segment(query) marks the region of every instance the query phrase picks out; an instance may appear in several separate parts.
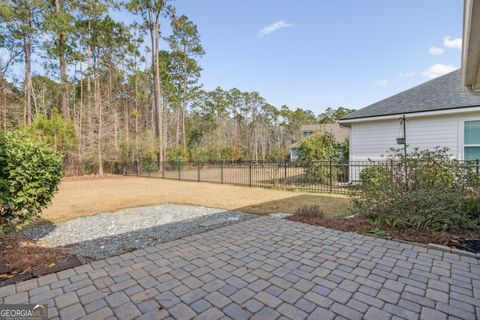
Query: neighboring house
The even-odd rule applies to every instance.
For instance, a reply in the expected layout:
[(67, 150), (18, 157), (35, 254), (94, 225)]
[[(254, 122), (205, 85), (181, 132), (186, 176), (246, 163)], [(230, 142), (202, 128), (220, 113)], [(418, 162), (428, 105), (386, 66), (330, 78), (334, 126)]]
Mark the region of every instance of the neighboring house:
[[(300, 127), (302, 139), (307, 137), (311, 135), (316, 131), (321, 132), (328, 132), (332, 134), (335, 139), (338, 143), (343, 143), (349, 136), (349, 128), (343, 127), (338, 123), (334, 123), (330, 124), (305, 125), (303, 125)], [(298, 159), (298, 151), (299, 141), (289, 146), (290, 152), (290, 158), (293, 162)]]
[(461, 78), (461, 71), (460, 69), (427, 82), (361, 109), (348, 115), (340, 120), (341, 125), (350, 127), (350, 161), (382, 160), (381, 155), (385, 155), (390, 148), (404, 148), (401, 144), (397, 144), (397, 138), (403, 138), (402, 116), (406, 118), (405, 124), (407, 151), (414, 148), (425, 149), (432, 149), (437, 146), (447, 147), (454, 158), (462, 160), (473, 160), (480, 159), (480, 97), (468, 94), (462, 85)]

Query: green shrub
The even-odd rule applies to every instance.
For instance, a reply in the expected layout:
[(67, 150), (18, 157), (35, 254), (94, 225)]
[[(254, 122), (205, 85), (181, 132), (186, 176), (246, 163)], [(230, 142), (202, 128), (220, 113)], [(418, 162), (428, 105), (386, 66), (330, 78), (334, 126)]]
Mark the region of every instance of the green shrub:
[(48, 205), (56, 191), (62, 175), (62, 158), (55, 152), (44, 145), (34, 143), (23, 134), (15, 133), (8, 133), (6, 134), (0, 134), (0, 225), (7, 225), (2, 228), (10, 228), (38, 215), (42, 209)]
[(363, 169), (360, 175), (360, 184), (353, 193), (353, 210), (370, 218), (380, 220), (384, 223), (396, 227), (407, 227), (440, 229), (445, 230), (451, 229), (476, 228), (480, 226), (479, 177), (473, 165), (452, 159), (445, 148), (437, 148), (432, 151), (423, 151), (415, 150), (405, 157), (402, 150), (396, 150), (388, 156), (384, 164), (376, 165)]
[[(301, 140), (298, 147), (298, 160), (305, 169), (305, 174), (309, 182), (315, 182), (327, 184), (330, 183), (330, 178), (333, 181), (337, 181), (337, 176), (342, 172), (340, 168), (337, 164), (342, 159), (344, 152), (348, 153), (348, 141), (344, 144), (339, 144), (337, 143), (333, 134), (325, 131), (321, 132), (317, 131), (311, 135)], [(332, 161), (332, 165), (330, 168), (330, 161)]]
[(31, 126), (24, 130), (27, 135), (35, 142), (41, 143), (66, 156), (70, 151), (71, 152), (76, 142), (75, 126), (73, 122), (64, 120), (63, 116), (58, 111), (54, 110), (49, 117), (42, 114), (37, 114)]
[(334, 136), (330, 133), (325, 131), (323, 132), (316, 131), (316, 132), (301, 140), (298, 147), (298, 160), (305, 162), (313, 162), (321, 160), (325, 161), (330, 159), (339, 157), (339, 149), (336, 141)]

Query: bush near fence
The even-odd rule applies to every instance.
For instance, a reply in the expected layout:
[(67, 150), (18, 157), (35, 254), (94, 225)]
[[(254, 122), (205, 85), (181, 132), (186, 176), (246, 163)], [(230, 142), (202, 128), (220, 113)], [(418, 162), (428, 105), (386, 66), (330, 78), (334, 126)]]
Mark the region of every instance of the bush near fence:
[(353, 209), (355, 213), (363, 214), (377, 223), (386, 224), (391, 227), (425, 228), (446, 230), (453, 229), (480, 229), (480, 181), (478, 161), (472, 162), (466, 162), (453, 159), (446, 148), (437, 148), (433, 150), (420, 151), (416, 149), (405, 156), (402, 150), (394, 150), (386, 158), (386, 165), (368, 167), (360, 173), (361, 182), (353, 193)]

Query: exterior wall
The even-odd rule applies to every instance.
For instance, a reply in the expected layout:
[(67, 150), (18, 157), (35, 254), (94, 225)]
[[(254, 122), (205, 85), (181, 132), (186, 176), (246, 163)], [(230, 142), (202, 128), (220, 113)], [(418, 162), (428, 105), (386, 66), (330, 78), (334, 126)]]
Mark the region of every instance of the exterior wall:
[[(473, 120), (480, 120), (480, 112), (461, 113), (445, 115), (408, 117), (407, 115), (406, 131), (407, 141), (407, 151), (415, 148), (424, 149), (432, 149), (438, 146), (448, 148), (453, 158), (464, 160), (464, 121)], [(403, 136), (403, 128), (401, 124), (400, 117), (396, 119), (370, 121), (351, 123), (350, 140), (350, 161), (383, 161), (382, 155), (387, 155), (387, 151), (391, 148), (402, 149), (404, 145), (398, 145), (395, 138)], [(350, 166), (350, 182), (355, 182), (359, 180), (359, 174), (364, 166), (357, 162), (357, 166)]]
[[(437, 146), (448, 147), (451, 154), (456, 158), (463, 159), (463, 122), (467, 120), (476, 120), (480, 119), (480, 112), (474, 112), (472, 113), (455, 114), (440, 116), (416, 117), (407, 117), (406, 130), (408, 150), (411, 150), (417, 147), (421, 149), (432, 149)], [(396, 143), (396, 138), (404, 135), (399, 116), (399, 119), (373, 121), (352, 123), (350, 134), (350, 161), (355, 161), (382, 160), (381, 155), (386, 155), (389, 148), (404, 148)]]

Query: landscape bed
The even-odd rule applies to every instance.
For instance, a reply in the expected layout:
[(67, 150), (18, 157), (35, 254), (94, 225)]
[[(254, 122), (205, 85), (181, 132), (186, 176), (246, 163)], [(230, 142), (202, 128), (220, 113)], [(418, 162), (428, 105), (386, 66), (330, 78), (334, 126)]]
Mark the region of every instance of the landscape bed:
[(480, 232), (471, 230), (452, 231), (441, 231), (428, 229), (398, 228), (392, 228), (385, 224), (373, 225), (366, 217), (359, 215), (343, 218), (313, 217), (306, 217), (299, 214), (295, 214), (287, 218), (290, 220), (329, 228), (347, 232), (353, 232), (374, 235), (394, 239), (424, 244), (435, 244), (454, 248), (474, 253), (480, 253)]
[(60, 271), (59, 266), (64, 269), (62, 266), (70, 267), (76, 265), (70, 264), (76, 257), (72, 254), (60, 248), (47, 248), (40, 246), (34, 241), (29, 239), (19, 232), (14, 234), (0, 235), (0, 286), (6, 285), (18, 281), (27, 279), (35, 276), (51, 272)]

